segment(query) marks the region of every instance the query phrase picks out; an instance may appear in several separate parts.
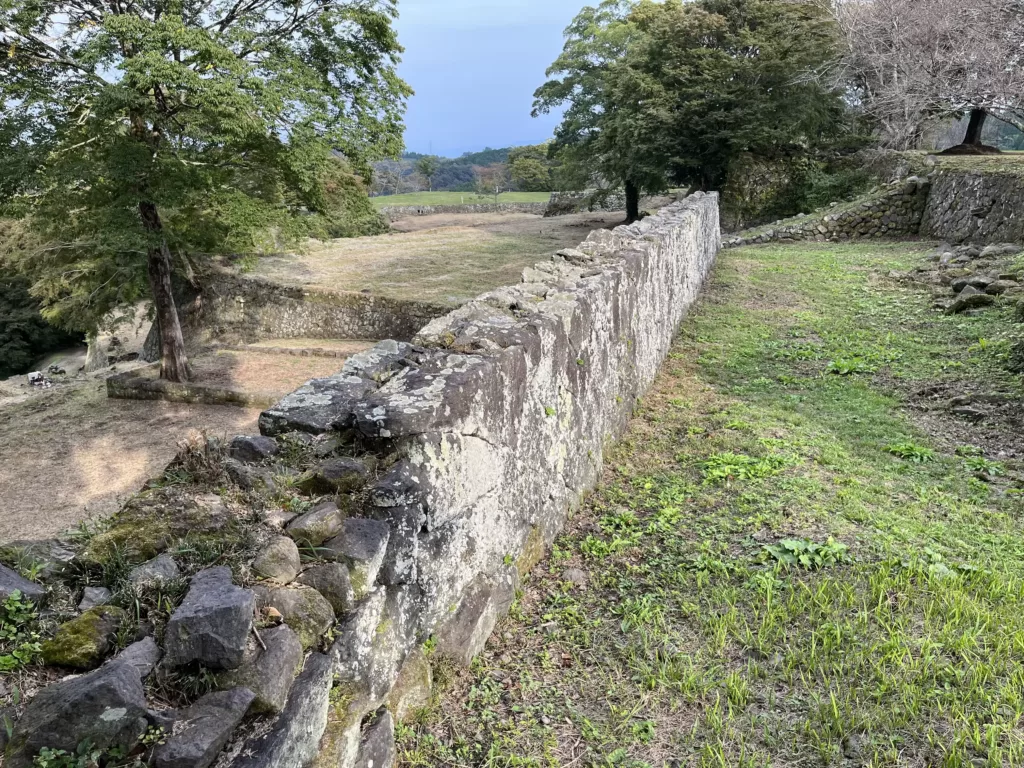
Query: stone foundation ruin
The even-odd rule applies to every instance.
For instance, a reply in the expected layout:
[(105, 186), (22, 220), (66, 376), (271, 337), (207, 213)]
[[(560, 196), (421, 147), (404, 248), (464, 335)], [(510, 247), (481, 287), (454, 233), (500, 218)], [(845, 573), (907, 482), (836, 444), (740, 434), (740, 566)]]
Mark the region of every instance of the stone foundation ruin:
[(388, 766), (394, 761), (394, 724), (429, 703), (432, 664), (438, 657), (469, 664), (516, 597), (517, 587), (600, 476), (605, 447), (624, 430), (636, 401), (652, 383), (679, 324), (696, 300), (720, 247), (717, 196), (697, 194), (633, 225), (593, 232), (585, 242), (525, 271), (522, 283), (498, 289), (426, 324), (410, 341), (390, 340), (349, 358), (339, 374), (310, 382), (263, 413), (260, 436), (199, 440), (183, 447), (175, 463), (101, 527), (67, 542), (18, 542), (1, 551), (0, 598), (18, 592), (62, 621), (42, 647), (44, 687), (16, 710), (4, 765), (25, 768), (44, 748), (73, 752), (85, 742), (103, 755), (136, 754), (158, 768)]

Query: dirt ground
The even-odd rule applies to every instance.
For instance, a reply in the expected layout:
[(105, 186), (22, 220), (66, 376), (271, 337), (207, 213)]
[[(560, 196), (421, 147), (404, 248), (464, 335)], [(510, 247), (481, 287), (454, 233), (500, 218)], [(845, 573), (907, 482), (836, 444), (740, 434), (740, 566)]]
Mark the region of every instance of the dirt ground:
[(391, 235), (334, 241), (313, 246), (305, 253), (262, 259), (252, 274), (286, 284), (318, 287), (457, 305), (496, 287), (518, 281), (523, 269), (548, 258), (560, 249), (577, 245), (594, 229), (615, 227), (623, 222), (624, 214), (615, 211), (548, 218), (527, 214), (446, 214), (402, 219), (394, 223)]

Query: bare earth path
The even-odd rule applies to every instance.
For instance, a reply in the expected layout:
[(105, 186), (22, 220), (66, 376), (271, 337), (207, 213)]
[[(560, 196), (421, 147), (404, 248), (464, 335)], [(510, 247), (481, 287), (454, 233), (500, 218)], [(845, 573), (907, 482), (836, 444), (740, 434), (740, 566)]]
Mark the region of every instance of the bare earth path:
[[(602, 487), (583, 505), (549, 555), (529, 576), (514, 607), (469, 671), (432, 656), (437, 690), (433, 704), (400, 729), (400, 766), (700, 768), (823, 767), (977, 768), (1024, 765), (1024, 385), (1004, 367), (1009, 341), (1022, 333), (1009, 300), (975, 315), (946, 316), (933, 307), (929, 287), (904, 279), (907, 270), (925, 263), (926, 243), (867, 243), (854, 245), (802, 244), (725, 251), (701, 305), (686, 322), (657, 382), (607, 464)], [(956, 415), (956, 394), (967, 392), (1017, 404), (1011, 408), (986, 407), (980, 420)], [(944, 401), (922, 403), (919, 392), (946, 392)]]

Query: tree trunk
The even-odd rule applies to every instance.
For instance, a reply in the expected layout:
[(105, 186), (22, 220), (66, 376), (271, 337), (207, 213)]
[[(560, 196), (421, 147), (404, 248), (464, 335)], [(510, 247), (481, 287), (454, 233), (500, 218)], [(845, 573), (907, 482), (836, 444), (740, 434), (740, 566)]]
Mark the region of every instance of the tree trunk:
[(982, 144), (982, 135), (985, 122), (988, 115), (987, 111), (983, 108), (974, 108), (971, 112), (969, 122), (963, 144), (970, 145), (978, 145)]
[(625, 184), (626, 212), (627, 224), (637, 221), (640, 217), (639, 204), (640, 200), (639, 189), (633, 182), (627, 180)]
[(159, 330), (160, 346), (161, 378), (174, 382), (187, 382), (191, 376), (182, 333), (174, 298), (171, 279), (172, 273), (171, 255), (165, 239), (162, 235), (162, 226), (156, 206), (151, 203), (143, 202), (138, 205), (144, 226), (160, 243), (150, 247), (148, 253), (148, 276), (156, 313), (156, 323)]

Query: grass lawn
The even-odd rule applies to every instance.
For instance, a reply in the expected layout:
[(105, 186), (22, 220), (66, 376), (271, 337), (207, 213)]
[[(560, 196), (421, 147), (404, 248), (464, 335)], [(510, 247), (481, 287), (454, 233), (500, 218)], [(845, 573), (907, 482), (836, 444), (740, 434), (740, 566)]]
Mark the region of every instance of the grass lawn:
[(763, 766), (1024, 766), (1024, 484), (1019, 461), (971, 446), (971, 427), (913, 409), (914, 393), (926, 387), (1021, 394), (1021, 382), (1003, 369), (1011, 311), (1007, 305), (973, 317), (940, 315), (924, 292), (883, 276), (921, 263), (924, 244), (802, 244), (725, 251), (701, 306), (687, 320), (659, 379), (609, 460), (603, 484), (573, 519), (549, 556), (524, 583), (522, 595), (470, 670), (457, 670), (435, 657), (436, 702), (399, 730), (400, 766), (704, 766), (720, 768)]
[[(371, 199), (376, 207), (445, 205), (494, 204), (494, 195), (486, 196), (480, 196), (472, 192), (420, 192), (397, 195), (375, 197)], [(528, 192), (507, 192), (499, 196), (499, 203), (547, 203), (552, 193), (546, 192), (533, 193)]]

